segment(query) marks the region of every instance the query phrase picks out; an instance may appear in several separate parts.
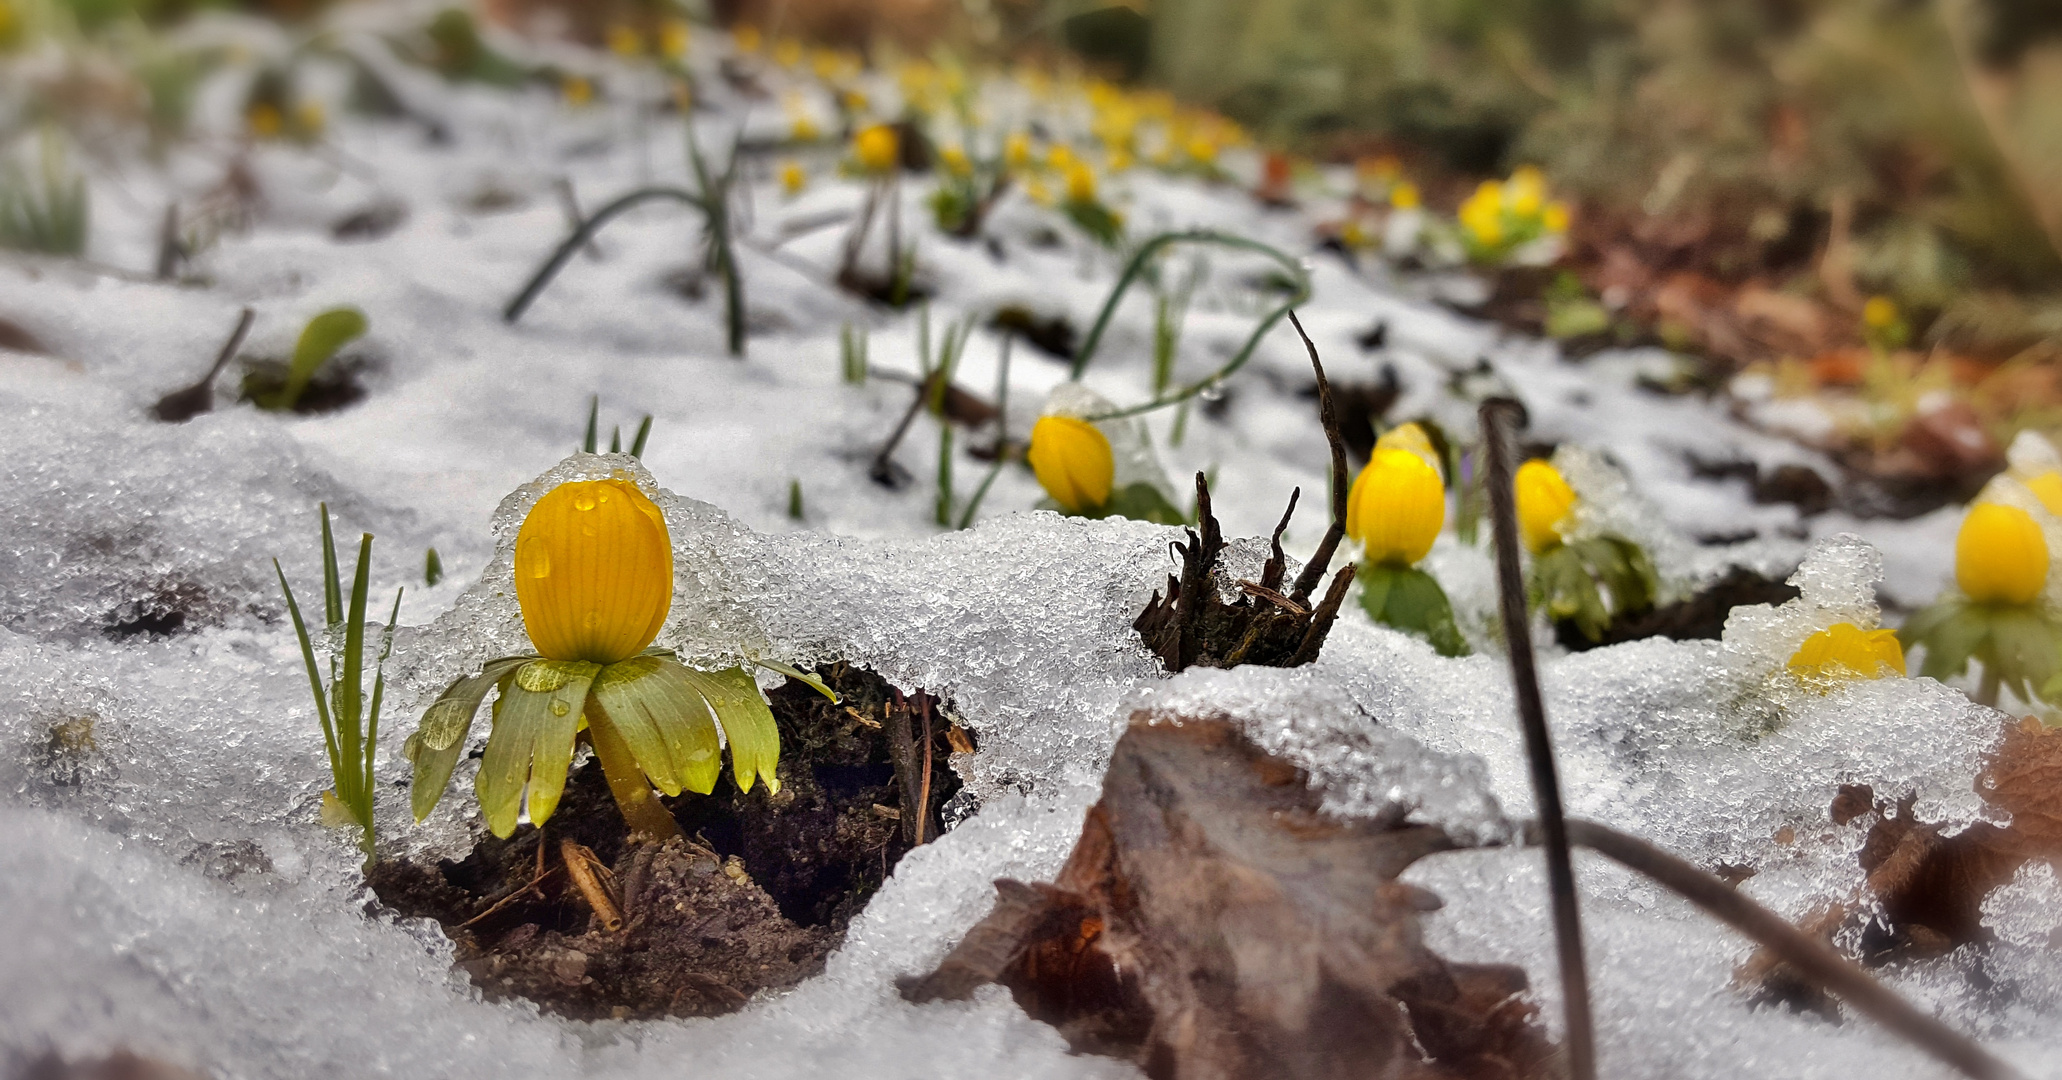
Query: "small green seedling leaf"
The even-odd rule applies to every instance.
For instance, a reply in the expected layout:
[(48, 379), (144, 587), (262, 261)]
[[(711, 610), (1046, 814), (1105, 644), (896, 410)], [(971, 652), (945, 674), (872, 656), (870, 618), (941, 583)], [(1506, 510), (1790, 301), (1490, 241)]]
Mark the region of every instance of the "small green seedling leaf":
[(750, 659), (752, 664), (780, 674), (809, 686), (834, 704), (840, 703), (839, 695), (819, 678), (785, 663), (770, 660)]
[(440, 581), (443, 575), (443, 569), (440, 557), (435, 547), (429, 547), (426, 552), (424, 577), (427, 586), (435, 587)]
[(319, 313), (306, 325), (296, 345), (285, 382), (269, 407), (282, 411), (291, 410), (317, 371), (348, 343), (363, 335), (369, 326), (366, 316), (355, 307), (342, 307)]

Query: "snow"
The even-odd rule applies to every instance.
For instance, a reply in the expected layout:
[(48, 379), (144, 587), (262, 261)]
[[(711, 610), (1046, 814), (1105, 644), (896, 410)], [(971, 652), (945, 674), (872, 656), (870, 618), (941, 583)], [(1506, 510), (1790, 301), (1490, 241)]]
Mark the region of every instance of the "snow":
[[(1126, 718), (1225, 715), (1312, 772), (1340, 814), (1409, 813), (1490, 842), (1532, 811), (1484, 551), (1442, 536), (1431, 560), (1479, 654), (1450, 661), (1348, 609), (1315, 665), (1164, 676), (1128, 627), (1170, 569), (1171, 528), (1040, 513), (1029, 473), (1004, 469), (970, 531), (932, 525), (937, 438), (924, 417), (896, 455), (916, 481), (896, 492), (867, 480), (867, 462), (910, 401), (906, 383), (839, 380), (839, 328), (865, 328), (875, 367), (915, 375), (916, 318), (874, 311), (826, 284), (843, 228), (780, 242), (782, 224), (859, 205), (863, 190), (812, 152), (810, 188), (786, 201), (763, 159), (747, 168), (752, 242), (740, 248), (753, 334), (745, 361), (723, 355), (719, 287), (688, 303), (661, 281), (699, 259), (697, 220), (660, 205), (621, 218), (511, 327), (498, 312), (565, 229), (552, 181), (567, 176), (589, 208), (640, 182), (687, 183), (678, 126), (636, 112), (642, 74), (573, 50), (563, 61), (605, 79), (606, 102), (573, 110), (540, 88), (489, 92), (387, 65), (453, 141), (333, 110), (329, 148), (258, 147), (250, 162), (264, 196), (253, 227), (201, 255), (194, 287), (103, 272), (150, 264), (161, 207), (220, 180), (226, 136), (96, 178), (91, 264), (11, 257), (0, 265), (0, 308), (62, 357), (0, 356), (0, 859), (0, 1053), (87, 1056), (120, 1046), (231, 1077), (672, 1076), (685, 1067), (763, 1076), (1127, 1076), (1131, 1068), (1077, 1055), (992, 987), (968, 1003), (908, 1006), (892, 979), (928, 969), (988, 907), (994, 877), (1048, 878), (1064, 860)], [(378, 594), (405, 584), (380, 765), (382, 841), (397, 852), (456, 854), (477, 830), (469, 798), (447, 798), (424, 826), (406, 821), (400, 739), (446, 681), (525, 645), (509, 585), (514, 524), (553, 482), (625, 469), (663, 506), (676, 546), (676, 604), (659, 641), (700, 662), (848, 660), (941, 696), (980, 740), (951, 832), (904, 859), (820, 977), (719, 1020), (580, 1024), (477, 998), (435, 927), (371, 909), (350, 839), (317, 824), (324, 754), (269, 560), (308, 598), (318, 580), (315, 503), (328, 502), (346, 555), (372, 531)], [(1544, 649), (1544, 685), (1570, 811), (1630, 830), (1702, 864), (1754, 862), (1746, 892), (1790, 916), (1858, 890), (1860, 826), (1832, 827), (1825, 809), (1842, 782), (1916, 794), (1922, 818), (1966, 823), (1986, 816), (1970, 782), (1999, 717), (1930, 680), (1858, 681), (1823, 693), (1798, 686), (1782, 665), (1805, 635), (1835, 620), (1875, 624), (1878, 604), (1923, 605), (1948, 580), (1956, 509), (1895, 523), (1753, 504), (1742, 484), (1699, 476), (1692, 461), (1827, 465), (1816, 453), (1732, 418), (1719, 403), (1639, 388), (1674, 361), (1654, 351), (1604, 353), (1579, 363), (1429, 302), (1444, 284), (1310, 254), (1314, 298), (1300, 311), (1336, 383), (1371, 382), (1393, 367), (1404, 393), (1393, 413), (1471, 431), (1474, 403), (1448, 389), (1468, 381), (1516, 393), (1586, 501), (1585, 526), (1640, 538), (1677, 594), (1733, 565), (1798, 574), (1804, 596), (1779, 610), (1738, 610), (1722, 642), (1644, 641), (1572, 656)], [(1621, 870), (1580, 858), (1608, 1076), (1930, 1077), (1943, 1071), (1873, 1026), (1750, 1009), (1730, 982), (1743, 942)], [(1135, 466), (1187, 499), (1187, 476), (1205, 470), (1228, 537), (1265, 536), (1297, 485), (1305, 497), (1284, 541), (1299, 556), (1317, 544), (1328, 462), (1301, 343), (1283, 326), (1172, 446), (1169, 414), (1149, 416)], [(2037, 1076), (2062, 1076), (2062, 973), (2052, 950), (2055, 873), (2033, 865), (1989, 901), (2000, 944), (1893, 972), (1896, 983)], [(1050, 212), (1013, 196), (993, 221), (1007, 256), (936, 236), (914, 180), (898, 191), (933, 298), (932, 330), (1011, 302), (1088, 327), (1119, 266)], [(259, 313), (246, 356), (281, 357), (313, 313), (346, 302), (368, 312), (366, 400), (328, 416), (275, 416), (229, 402), (181, 426), (147, 419), (150, 404), (201, 373), (245, 304)], [(1410, 874), (1449, 903), (1426, 921), (1434, 945), (1456, 958), (1524, 963), (1550, 1023), (1559, 1015), (1537, 852), (1499, 848), (1434, 856)], [(1107, 182), (1135, 230), (1203, 223), (1303, 253), (1318, 213), (1263, 210), (1237, 189), (1138, 171)], [(1251, 330), (1244, 261), (1213, 252), (1183, 337), (1184, 378), (1219, 365)], [(1141, 294), (1121, 307), (1085, 384), (1120, 406), (1150, 397), (1151, 302)], [(1019, 345), (1010, 368), (1010, 429), (1021, 434), (1065, 380), (1065, 367)], [(705, 148), (780, 119), (708, 77), (696, 129)], [(605, 427), (656, 418), (644, 460), (573, 456), (592, 394)], [(383, 202), (408, 210), (391, 236), (339, 244), (329, 223)], [(958, 378), (984, 397), (998, 378), (999, 339), (977, 330)], [(243, 68), (203, 88), (200, 124), (231, 131)], [(288, 46), (254, 24), (215, 16), (194, 31), (276, 54)], [(189, 613), (174, 637), (108, 635), (154, 603)], [(427, 10), (368, 3), (336, 15), (356, 35)], [(693, 62), (713, 67), (722, 35), (698, 31)], [(960, 498), (985, 470), (960, 444)], [(1226, 558), (1256, 568), (1265, 543), (1244, 540)], [(444, 583), (421, 585), (427, 547), (442, 555)], [(1756, 540), (1710, 547), (1695, 537), (1746, 529)], [(1354, 342), (1379, 320), (1390, 328), (1379, 351)]]

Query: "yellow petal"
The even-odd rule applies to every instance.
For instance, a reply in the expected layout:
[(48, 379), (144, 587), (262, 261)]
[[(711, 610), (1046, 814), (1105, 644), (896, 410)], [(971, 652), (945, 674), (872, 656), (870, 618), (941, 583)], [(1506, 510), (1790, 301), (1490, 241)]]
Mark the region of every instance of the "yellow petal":
[(1027, 458), (1040, 484), (1055, 501), (1072, 514), (1099, 508), (1108, 501), (1114, 478), (1114, 460), (1109, 441), (1094, 425), (1071, 416), (1044, 416), (1033, 427)]
[(1993, 503), (1974, 505), (1965, 519), (1956, 541), (1956, 578), (1958, 586), (1970, 599), (1984, 603), (2027, 604), (2037, 597), (2045, 586), (2051, 557), (2040, 528), (2025, 510)]
[(899, 138), (894, 128), (888, 125), (876, 124), (863, 129), (854, 138), (854, 155), (865, 169), (875, 172), (886, 172), (894, 168), (899, 159)]
[(1068, 201), (1079, 203), (1088, 203), (1094, 201), (1096, 193), (1096, 178), (1092, 168), (1087, 163), (1076, 160), (1066, 171), (1066, 188)]
[(610, 664), (638, 654), (654, 640), (670, 609), (673, 577), (670, 540), (662, 513), (629, 480), (568, 481), (544, 495), (532, 508), (518, 533), (515, 557), (516, 591), (526, 628), (537, 651), (547, 659)]
[(1377, 449), (1349, 493), (1348, 532), (1365, 544), (1367, 557), (1374, 562), (1409, 566), (1423, 559), (1442, 528), (1446, 506), (1443, 484), (1437, 471), (1413, 451), (1391, 447)]
[(1900, 675), (1906, 674), (1903, 651), (1893, 630), (1883, 629), (1864, 631), (1854, 624), (1842, 622), (1808, 636), (1788, 662), (1788, 669), (1802, 677), (1837, 678), (1881, 676), (1886, 669)]
[(1515, 501), (1521, 534), (1528, 549), (1536, 554), (1564, 539), (1565, 522), (1576, 502), (1575, 493), (1557, 469), (1544, 459), (1534, 459), (1522, 464), (1514, 478)]
[(2062, 516), (2062, 474), (2054, 470), (2049, 470), (2027, 481), (2026, 486), (2033, 492), (2050, 514)]

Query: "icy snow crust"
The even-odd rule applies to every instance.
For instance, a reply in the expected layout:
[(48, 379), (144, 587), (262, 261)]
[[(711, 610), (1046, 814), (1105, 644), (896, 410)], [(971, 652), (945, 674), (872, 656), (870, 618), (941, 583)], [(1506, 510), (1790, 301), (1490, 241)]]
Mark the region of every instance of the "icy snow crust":
[[(1316, 665), (1162, 676), (1128, 625), (1172, 568), (1169, 528), (1021, 512), (1039, 499), (1028, 474), (1004, 471), (976, 528), (942, 535), (930, 523), (936, 440), (922, 422), (897, 455), (918, 482), (892, 493), (865, 479), (866, 462), (909, 400), (906, 385), (837, 381), (838, 325), (869, 327), (875, 366), (913, 371), (915, 320), (872, 312), (797, 268), (832, 265), (841, 230), (740, 249), (755, 334), (745, 363), (722, 356), (719, 302), (683, 303), (658, 278), (694, 260), (697, 223), (665, 208), (635, 213), (602, 235), (603, 260), (577, 259), (514, 329), (497, 312), (564, 229), (549, 182), (568, 174), (590, 206), (643, 180), (681, 181), (678, 128), (635, 119), (636, 75), (574, 53), (611, 90), (610, 103), (574, 112), (542, 93), (450, 87), (397, 66), (394, 76), (455, 138), (433, 147), (415, 129), (336, 117), (334, 159), (267, 145), (251, 161), (267, 199), (254, 229), (203, 256), (207, 289), (139, 283), (52, 261), (0, 265), (0, 314), (23, 323), (64, 359), (0, 356), (0, 664), (0, 1055), (132, 1049), (232, 1077), (675, 1077), (687, 1069), (741, 1076), (1125, 1076), (1133, 1070), (1067, 1050), (993, 987), (965, 1005), (904, 1005), (892, 978), (929, 969), (988, 907), (994, 877), (1049, 878), (1067, 854), (1124, 721), (1224, 715), (1311, 771), (1337, 813), (1414, 816), (1493, 844), (1532, 806), (1503, 661), (1493, 651), (1450, 661), (1348, 609)], [(625, 470), (663, 506), (676, 543), (677, 603), (660, 640), (696, 662), (848, 660), (941, 695), (979, 738), (956, 828), (905, 858), (820, 977), (721, 1020), (583, 1024), (476, 999), (437, 928), (370, 908), (351, 840), (316, 823), (325, 757), (269, 559), (277, 555), (306, 605), (319, 593), (313, 503), (330, 503), (348, 567), (359, 531), (377, 532), (375, 585), (410, 584), (393, 657), (379, 810), (391, 852), (455, 854), (476, 834), (468, 762), (428, 824), (408, 823), (400, 740), (445, 681), (525, 646), (510, 588), (510, 545), (523, 511), (551, 482)], [(1928, 680), (1802, 687), (1781, 666), (1805, 635), (1837, 619), (1875, 625), (1875, 590), (1905, 608), (1932, 598), (1950, 566), (1953, 512), (1904, 523), (1810, 520), (1695, 475), (1688, 460), (1824, 463), (1693, 398), (1655, 398), (1635, 383), (1674, 362), (1658, 352), (1604, 354), (1579, 365), (1414, 298), (1422, 286), (1316, 255), (1305, 322), (1341, 383), (1395, 368), (1405, 392), (1394, 413), (1469, 428), (1473, 407), (1444, 388), (1474, 368), (1527, 401), (1537, 438), (1560, 441), (1569, 478), (1593, 505), (1581, 526), (1638, 536), (1677, 593), (1734, 564), (1798, 571), (1799, 602), (1735, 613), (1724, 642), (1648, 641), (1542, 662), (1570, 811), (1633, 831), (1703, 864), (1753, 862), (1746, 892), (1788, 914), (1856, 895), (1861, 827), (1833, 828), (1825, 810), (1841, 782), (1916, 794), (1921, 817), (1967, 823), (1985, 814), (1970, 781), (2001, 717)], [(1613, 1077), (1932, 1077), (1943, 1071), (1861, 1019), (1839, 1026), (1748, 1006), (1728, 984), (1745, 945), (1671, 898), (1599, 861), (1580, 857), (1606, 1071)], [(1312, 418), (1307, 360), (1285, 329), (1230, 384), (1224, 418), (1192, 414), (1182, 446), (1167, 446), (1168, 416), (1148, 420), (1178, 494), (1206, 467), (1228, 536), (1265, 535), (1294, 485), (1307, 496), (1285, 543), (1307, 553), (1319, 536), (1327, 452)], [(2062, 884), (2032, 865), (1986, 909), (2001, 941), (1889, 976), (2036, 1076), (2062, 1076), (2062, 980), (2050, 941)], [(344, 302), (369, 313), (367, 400), (328, 417), (277, 417), (230, 404), (179, 427), (143, 418), (153, 400), (201, 372), (245, 303), (260, 313), (246, 356), (283, 356), (308, 315)], [(1007, 259), (922, 233), (934, 325), (1015, 302), (1088, 324), (1117, 268), (1048, 212), (1013, 199), (997, 211)], [(1456, 958), (1523, 962), (1551, 1019), (1558, 1004), (1536, 852), (1503, 848), (1435, 856), (1410, 874), (1449, 902), (1426, 920), (1434, 945)], [(1135, 232), (1201, 223), (1305, 251), (1314, 214), (1261, 211), (1242, 193), (1139, 173), (1107, 180)], [(148, 266), (160, 207), (215, 183), (221, 162), (180, 149), (166, 166), (96, 181), (94, 260)], [(1182, 340), (1189, 378), (1234, 349), (1251, 324), (1237, 260), (1215, 256)], [(1150, 303), (1122, 307), (1087, 382), (1119, 404), (1149, 395)], [(1477, 647), (1494, 646), (1488, 556), (1443, 537), (1431, 558)], [(820, 174), (786, 202), (768, 175), (749, 173), (754, 237), (864, 197)], [(572, 457), (589, 393), (601, 394), (603, 426), (657, 417), (645, 459)], [(1010, 426), (1022, 433), (1065, 370), (1020, 347), (1012, 364)], [(374, 243), (332, 243), (326, 223), (381, 200), (409, 208), (401, 229)], [(703, 145), (727, 146), (730, 123), (775, 124), (708, 78)], [(147, 600), (189, 613), (179, 635), (108, 637)], [(977, 332), (960, 379), (983, 394), (996, 378), (997, 340)], [(203, 122), (233, 128), (238, 87), (217, 81), (201, 97)], [(1226, 553), (1235, 576), (1255, 576), (1266, 544), (1247, 538)], [(217, 19), (196, 31), (276, 49), (252, 25)], [(423, 12), (357, 4), (337, 17), (370, 24)], [(448, 569), (441, 586), (416, 588), (429, 545)], [(1712, 548), (1693, 538), (1745, 528), (1764, 539)], [(1365, 354), (1352, 341), (1381, 319), (1389, 345)], [(713, 66), (721, 36), (697, 35), (696, 64)], [(789, 479), (802, 483), (804, 521), (786, 518)], [(904, 226), (928, 220), (911, 182)], [(489, 191), (514, 199), (507, 211), (473, 209)]]

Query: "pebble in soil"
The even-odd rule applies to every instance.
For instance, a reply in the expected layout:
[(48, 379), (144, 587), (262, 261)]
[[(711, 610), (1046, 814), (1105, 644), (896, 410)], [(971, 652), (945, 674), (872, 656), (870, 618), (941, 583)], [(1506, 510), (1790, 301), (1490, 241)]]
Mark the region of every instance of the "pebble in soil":
[[(544, 829), (526, 826), (509, 839), (486, 837), (461, 860), (388, 861), (375, 868), (370, 884), (383, 903), (404, 915), (434, 917), (455, 944), (455, 963), (491, 998), (521, 997), (573, 1019), (717, 1016), (738, 1010), (759, 990), (789, 988), (820, 971), (852, 920), (917, 840), (937, 836), (937, 811), (961, 786), (947, 763), (956, 746), (971, 747), (970, 736), (949, 724), (935, 698), (905, 695), (871, 672), (836, 663), (819, 671), (842, 698), (838, 705), (791, 681), (768, 695), (782, 735), (781, 790), (740, 792), (727, 776), (711, 796), (684, 795), (669, 802), (688, 839), (633, 844), (593, 760), (575, 769), (560, 807)], [(575, 881), (567, 860), (584, 861), (583, 848), (603, 867), (594, 875), (615, 911), (599, 912)], [(925, 803), (921, 835), (911, 806)]]

